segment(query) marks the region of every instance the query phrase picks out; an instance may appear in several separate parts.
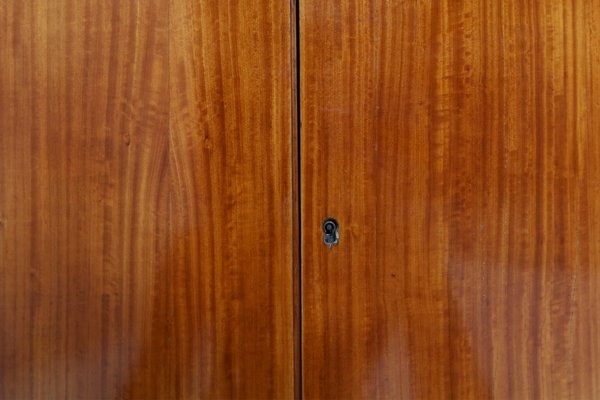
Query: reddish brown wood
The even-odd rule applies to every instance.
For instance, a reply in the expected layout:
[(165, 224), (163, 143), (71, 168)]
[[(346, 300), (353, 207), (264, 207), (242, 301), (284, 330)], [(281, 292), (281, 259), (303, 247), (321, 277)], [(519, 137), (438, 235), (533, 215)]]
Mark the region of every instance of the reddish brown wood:
[[(301, 6), (302, 225), (303, 345), (303, 388), (306, 399), (359, 398), (600, 398), (599, 296), (600, 236), (600, 134), (600, 103), (596, 98), (600, 88), (600, 1), (456, 1), (304, 0)], [(341, 243), (329, 252), (322, 242), (321, 221), (331, 215), (341, 222)]]
[(171, 1), (171, 99), (172, 161), (176, 172), (172, 214), (172, 232), (176, 233), (175, 259), (180, 269), (180, 288), (197, 281), (189, 290), (182, 290), (176, 308), (180, 316), (179, 334), (182, 353), (192, 358), (190, 362), (182, 362), (182, 368), (191, 365), (194, 369), (185, 373), (194, 378), (184, 398), (290, 398), (293, 394), (293, 317), (292, 232), (291, 97), (290, 4), (278, 1), (199, 2), (191, 1)]
[(0, 399), (191, 398), (289, 398), (293, 396), (291, 89), (290, 4), (278, 1), (151, 1), (0, 0), (0, 295)]

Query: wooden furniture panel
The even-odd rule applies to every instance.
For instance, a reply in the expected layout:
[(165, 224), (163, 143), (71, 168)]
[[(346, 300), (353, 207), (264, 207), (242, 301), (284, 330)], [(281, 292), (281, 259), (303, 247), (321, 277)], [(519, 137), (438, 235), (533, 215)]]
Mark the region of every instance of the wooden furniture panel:
[(176, 307), (177, 333), (181, 346), (181, 368), (194, 367), (188, 373), (196, 378), (185, 391), (187, 398), (236, 398), (257, 399), (293, 397), (294, 345), (293, 339), (292, 218), (292, 120), (290, 3), (278, 1), (218, 1), (172, 0), (171, 7), (171, 153), (174, 182), (172, 202), (173, 265), (177, 265), (180, 290)]
[[(594, 0), (572, 1), (459, 1), (304, 0), (300, 8), (301, 118), (303, 362), (303, 392), (306, 399), (329, 398), (595, 398), (600, 396), (599, 309), (599, 226), (600, 104), (596, 98), (600, 86), (600, 2)], [(340, 221), (340, 244), (329, 251), (323, 243), (321, 223), (328, 216)]]
[(149, 1), (1, 0), (0, 5), (0, 269), (0, 397), (8, 399), (47, 398), (245, 398), (290, 397), (293, 389), (291, 230), (291, 119), (290, 7), (283, 2)]

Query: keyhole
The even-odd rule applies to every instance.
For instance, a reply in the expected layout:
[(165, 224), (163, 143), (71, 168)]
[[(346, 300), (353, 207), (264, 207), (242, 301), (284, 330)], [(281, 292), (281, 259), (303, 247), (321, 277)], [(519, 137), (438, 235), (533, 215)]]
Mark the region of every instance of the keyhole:
[(330, 249), (333, 245), (337, 245), (339, 241), (339, 226), (336, 220), (332, 218), (328, 218), (323, 222), (322, 226), (324, 234), (324, 242)]
[(334, 221), (329, 220), (325, 222), (324, 226), (324, 230), (326, 234), (332, 234), (335, 232), (336, 224)]

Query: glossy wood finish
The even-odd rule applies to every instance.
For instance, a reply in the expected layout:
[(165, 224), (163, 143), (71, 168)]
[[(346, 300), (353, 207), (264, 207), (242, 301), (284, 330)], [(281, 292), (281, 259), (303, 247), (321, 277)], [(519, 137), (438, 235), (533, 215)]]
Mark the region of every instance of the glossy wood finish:
[(53, 398), (91, 399), (100, 398), (289, 398), (293, 396), (291, 122), (290, 5), (280, 1), (157, 0), (153, 1), (0, 0), (0, 277), (0, 397), (4, 399)]
[[(500, 398), (600, 398), (600, 306), (600, 245), (600, 101), (600, 2), (596, 0), (566, 1), (547, 0), (457, 1), (304, 0), (301, 5), (301, 99), (303, 347), (303, 391), (306, 399), (329, 398)], [(321, 221), (331, 215), (341, 223), (340, 245), (329, 252), (322, 242)]]
[(195, 281), (195, 285), (181, 291), (180, 302), (175, 306), (180, 313), (182, 352), (194, 368), (184, 373), (197, 380), (183, 398), (293, 398), (293, 372), (292, 183), (292, 103), (292, 77), (290, 35), (290, 3), (275, 0), (261, 1), (250, 0), (223, 1), (171, 0), (171, 120), (174, 179), (172, 232), (175, 236), (174, 250), (182, 289)]

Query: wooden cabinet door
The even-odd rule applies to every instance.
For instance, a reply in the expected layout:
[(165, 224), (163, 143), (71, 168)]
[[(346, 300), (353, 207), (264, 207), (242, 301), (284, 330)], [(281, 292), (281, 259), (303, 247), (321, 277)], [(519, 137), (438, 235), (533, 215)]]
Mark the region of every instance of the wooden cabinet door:
[[(300, 8), (301, 166), (303, 353), (303, 394), (306, 399), (360, 398), (585, 399), (600, 397), (600, 245), (600, 29), (600, 1), (517, 0), (495, 1), (463, 0), (303, 0)], [(330, 250), (324, 245), (321, 224), (326, 217), (335, 217), (341, 226), (339, 244)]]
[(290, 4), (281, 1), (161, 0), (0, 0), (0, 399), (49, 399), (290, 398), (293, 394), (291, 101), (292, 75), (290, 21)]

